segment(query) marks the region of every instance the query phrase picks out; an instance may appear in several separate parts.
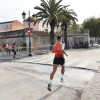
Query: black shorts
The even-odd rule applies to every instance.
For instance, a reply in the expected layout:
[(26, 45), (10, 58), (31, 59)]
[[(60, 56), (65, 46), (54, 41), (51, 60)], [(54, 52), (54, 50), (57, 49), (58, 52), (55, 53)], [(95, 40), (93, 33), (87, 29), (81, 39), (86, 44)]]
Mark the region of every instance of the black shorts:
[(57, 57), (59, 58), (55, 57), (53, 63), (54, 64), (63, 65), (65, 63), (65, 59), (62, 57)]

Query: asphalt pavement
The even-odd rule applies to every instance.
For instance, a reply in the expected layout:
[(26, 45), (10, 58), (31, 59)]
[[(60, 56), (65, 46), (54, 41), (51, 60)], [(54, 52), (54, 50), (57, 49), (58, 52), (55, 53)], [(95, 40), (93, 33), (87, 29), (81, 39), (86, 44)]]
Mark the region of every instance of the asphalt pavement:
[(53, 67), (52, 68), (52, 63), (54, 55), (55, 54), (50, 53), (43, 55), (37, 55), (30, 57), (26, 57), (13, 59), (11, 55), (11, 57), (6, 57), (7, 61), (6, 59), (5, 61), (5, 57), (0, 57), (0, 62), (1, 60), (0, 67), (0, 100), (99, 100), (100, 94), (99, 88), (100, 86), (100, 76), (99, 72), (100, 62), (100, 48), (98, 47), (92, 47), (94, 48), (86, 49), (71, 49), (66, 51), (69, 56), (64, 58), (66, 59), (65, 74), (64, 76), (65, 82), (63, 83), (60, 82), (61, 74), (61, 67), (59, 66), (55, 75), (53, 82), (52, 90), (51, 92), (47, 90), (47, 86), (49, 81), (49, 77)]

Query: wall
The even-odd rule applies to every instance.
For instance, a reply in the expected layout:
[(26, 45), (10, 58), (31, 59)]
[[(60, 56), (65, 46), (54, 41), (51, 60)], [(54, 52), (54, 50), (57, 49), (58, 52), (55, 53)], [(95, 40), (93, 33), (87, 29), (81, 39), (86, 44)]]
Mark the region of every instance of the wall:
[(73, 42), (77, 43), (82, 42), (86, 42), (90, 43), (90, 40), (89, 33), (86, 33), (82, 34), (74, 34), (76, 35), (72, 34), (68, 35), (67, 41), (68, 39), (70, 44), (70, 42), (71, 42), (75, 43)]
[[(44, 27), (42, 27), (43, 21), (40, 21), (40, 23), (36, 23), (36, 25), (34, 25), (34, 22), (31, 22), (30, 24), (30, 28), (31, 28), (35, 31), (42, 31), (46, 32), (46, 31), (50, 32), (50, 25), (48, 25), (48, 28), (46, 24), (45, 23)], [(23, 26), (24, 28), (28, 28), (29, 26), (28, 27), (28, 22), (27, 21), (23, 21)]]
[[(23, 29), (21, 30), (13, 31), (0, 33), (0, 46), (4, 43), (10, 42), (9, 43), (11, 46), (15, 41), (16, 45), (21, 46), (27, 44), (27, 48), (29, 44), (29, 35), (27, 33), (27, 29)], [(49, 45), (50, 45), (50, 34), (47, 32), (36, 31), (32, 31), (31, 35), (31, 39), (32, 47), (36, 46)], [(74, 44), (74, 37), (77, 43), (82, 42), (88, 42), (86, 41), (90, 42), (89, 34), (87, 33), (85, 34), (78, 34), (72, 35), (74, 34), (67, 35), (68, 37), (67, 38), (69, 39), (66, 39), (70, 41), (68, 42), (73, 42)], [(59, 34), (56, 34), (55, 39), (56, 42), (56, 36)]]
[(15, 21), (4, 22), (0, 23), (0, 32), (5, 32), (17, 30), (23, 29), (23, 24), (17, 20), (13, 20)]
[[(27, 48), (29, 44), (29, 35), (27, 33), (27, 29), (21, 29), (23, 30), (18, 30), (14, 31), (4, 32), (0, 33), (0, 46), (4, 43), (10, 42), (8, 43), (11, 45), (14, 43), (16, 43), (16, 45), (21, 46), (27, 44)], [(46, 45), (50, 44), (50, 38), (48, 33), (47, 32), (33, 31), (32, 30), (31, 37), (32, 46), (37, 46)]]
[(18, 31), (14, 31), (4, 32), (0, 33), (0, 46), (4, 43), (10, 42), (8, 43), (11, 45), (13, 45), (11, 44), (16, 43), (16, 45), (21, 45), (25, 44), (26, 40), (26, 30), (16, 30)]
[(6, 22), (8, 23), (0, 23), (0, 32), (4, 32), (11, 31), (11, 22)]
[[(39, 26), (38, 22), (35, 26), (34, 23), (32, 23), (34, 22), (30, 23), (30, 28), (31, 28), (36, 31), (39, 31)], [(28, 24), (28, 22), (27, 21), (23, 21), (23, 25), (24, 29), (29, 27)]]
[(17, 20), (15, 21), (13, 21), (12, 24), (12, 31), (17, 30), (23, 29), (23, 24)]

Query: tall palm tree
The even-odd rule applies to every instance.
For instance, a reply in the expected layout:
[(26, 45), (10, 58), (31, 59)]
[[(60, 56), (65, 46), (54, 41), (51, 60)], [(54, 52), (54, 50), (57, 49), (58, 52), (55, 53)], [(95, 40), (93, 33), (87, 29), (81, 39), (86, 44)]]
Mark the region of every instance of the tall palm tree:
[(63, 16), (65, 15), (61, 13), (63, 13), (62, 10), (66, 8), (67, 7), (69, 7), (67, 6), (69, 5), (65, 6), (59, 4), (63, 1), (61, 0), (58, 1), (58, 2), (55, 0), (41, 0), (41, 5), (39, 6), (34, 7), (34, 9), (38, 10), (40, 11), (36, 14), (37, 20), (35, 21), (35, 25), (38, 21), (38, 23), (41, 21), (43, 21), (43, 25), (41, 26), (44, 26), (44, 24), (47, 24), (48, 27), (48, 23), (50, 25), (51, 29), (50, 33), (51, 45), (55, 44), (54, 43), (54, 29), (57, 24), (59, 24), (59, 21), (62, 20), (66, 22), (66, 16)]
[[(68, 10), (68, 8), (61, 11), (63, 12), (63, 13), (66, 18), (66, 22), (67, 21), (66, 23), (63, 19), (62, 22), (62, 24), (61, 24), (64, 28), (64, 38), (65, 46), (66, 44), (67, 45), (67, 32), (67, 28), (70, 23), (76, 24), (77, 18), (76, 19), (77, 15), (72, 9)], [(65, 47), (66, 50), (67, 48), (67, 46), (66, 46)]]

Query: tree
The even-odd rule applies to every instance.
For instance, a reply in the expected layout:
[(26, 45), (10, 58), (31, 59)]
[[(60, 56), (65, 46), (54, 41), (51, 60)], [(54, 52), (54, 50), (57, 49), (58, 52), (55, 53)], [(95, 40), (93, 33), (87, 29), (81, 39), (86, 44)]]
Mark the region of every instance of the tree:
[(91, 17), (85, 20), (84, 21), (82, 25), (83, 27), (83, 29), (89, 29), (89, 33), (91, 37), (98, 37), (100, 34), (100, 18)]
[(37, 20), (35, 21), (35, 25), (38, 21), (39, 24), (40, 21), (44, 21), (42, 26), (44, 26), (44, 24), (47, 24), (47, 27), (49, 23), (51, 28), (50, 35), (51, 41), (51, 45), (54, 45), (54, 29), (56, 25), (57, 27), (61, 20), (62, 20), (66, 22), (66, 18), (63, 13), (62, 10), (66, 8), (67, 7), (69, 6), (64, 6), (60, 4), (62, 1), (63, 0), (59, 0), (58, 2), (55, 0), (41, 0), (41, 5), (39, 6), (34, 7), (34, 9), (38, 10), (40, 11), (36, 14)]
[[(72, 9), (68, 10), (70, 9), (66, 9), (62, 10), (63, 13), (66, 18), (66, 21), (62, 20), (62, 25), (64, 28), (64, 41), (66, 45), (67, 43), (67, 28), (69, 24), (73, 22), (73, 24), (76, 24), (77, 18), (76, 17), (77, 15)], [(67, 46), (65, 46), (65, 49), (67, 49)]]
[[(83, 27), (78, 24), (76, 24), (75, 27), (76, 33), (80, 34), (81, 32), (81, 28)], [(73, 34), (73, 25), (68, 25), (67, 31), (69, 34)]]
[(97, 37), (100, 37), (100, 18), (97, 18)]

